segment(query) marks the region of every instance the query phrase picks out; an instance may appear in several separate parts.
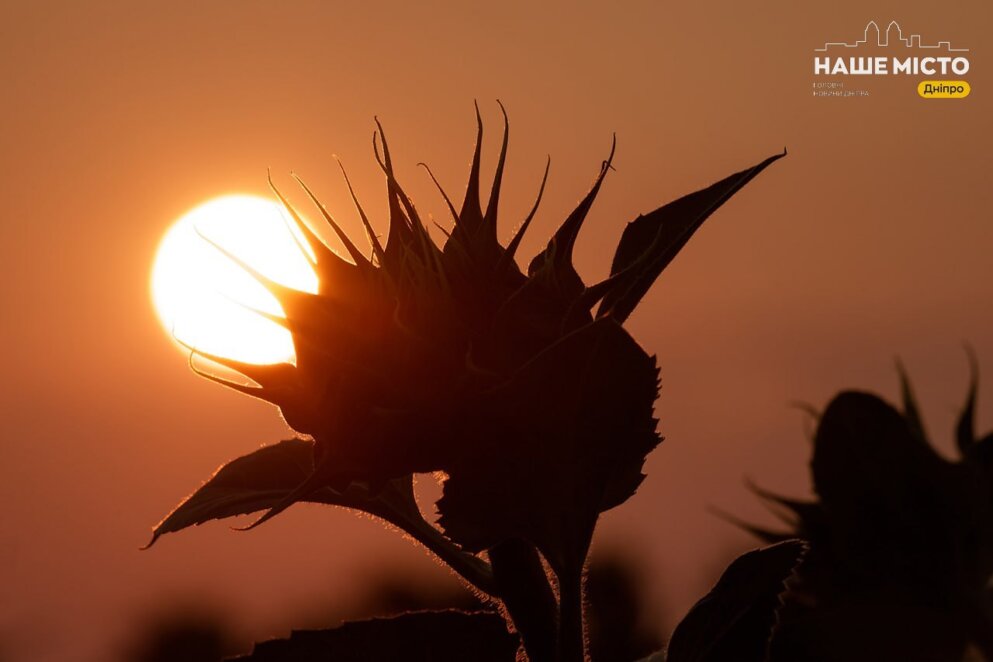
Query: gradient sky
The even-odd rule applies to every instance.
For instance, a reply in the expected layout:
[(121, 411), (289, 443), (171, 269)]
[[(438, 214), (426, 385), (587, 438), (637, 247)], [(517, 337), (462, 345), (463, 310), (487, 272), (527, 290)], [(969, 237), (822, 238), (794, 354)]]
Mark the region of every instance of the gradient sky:
[[(445, 221), (443, 204), (416, 162), (427, 161), (450, 191), (460, 196), (474, 139), (473, 99), (478, 99), (488, 126), (484, 174), (493, 170), (501, 98), (511, 117), (511, 144), (501, 212), (503, 240), (528, 211), (548, 153), (553, 162), (545, 200), (520, 255), (532, 256), (588, 187), (617, 132), (618, 155), (576, 251), (587, 281), (604, 276), (621, 229), (637, 215), (789, 147), (789, 153), (709, 220), (648, 296), (628, 327), (662, 365), (661, 426), (666, 440), (647, 462), (648, 480), (632, 501), (605, 516), (595, 546), (625, 548), (651, 568), (649, 586), (667, 614), (680, 614), (709, 587), (730, 555), (753, 542), (707, 511), (710, 504), (759, 521), (770, 521), (743, 486), (743, 476), (792, 495), (808, 492), (808, 446), (795, 400), (822, 406), (839, 388), (860, 387), (896, 397), (895, 356), (903, 357), (915, 381), (932, 434), (944, 449), (967, 386), (965, 340), (977, 349), (984, 374), (993, 377), (993, 154), (990, 41), (993, 7), (987, 0), (963, 2), (565, 3), (500, 3), (211, 0), (207, 2), (0, 2), (0, 151), (3, 379), (0, 424), (0, 659), (105, 661), (139, 616), (164, 602), (194, 600), (226, 609), (251, 637), (284, 634), (307, 605), (345, 600), (380, 564), (446, 576), (423, 552), (369, 520), (329, 508), (298, 507), (252, 533), (235, 533), (221, 522), (164, 538), (152, 551), (138, 552), (153, 524), (222, 462), (288, 435), (274, 409), (196, 379), (159, 325), (149, 299), (148, 276), (157, 243), (174, 218), (207, 198), (230, 192), (265, 193), (267, 166), (288, 191), (290, 170), (302, 173), (351, 231), (360, 231), (331, 155), (340, 155), (364, 204), (385, 225), (384, 183), (370, 151), (374, 114), (384, 121), (401, 177), (420, 208)], [(813, 99), (812, 49), (825, 41), (856, 37), (870, 18), (970, 48), (972, 97), (961, 101), (922, 100), (911, 81), (875, 81), (867, 99)], [(980, 397), (981, 428), (993, 426), (993, 388)]]

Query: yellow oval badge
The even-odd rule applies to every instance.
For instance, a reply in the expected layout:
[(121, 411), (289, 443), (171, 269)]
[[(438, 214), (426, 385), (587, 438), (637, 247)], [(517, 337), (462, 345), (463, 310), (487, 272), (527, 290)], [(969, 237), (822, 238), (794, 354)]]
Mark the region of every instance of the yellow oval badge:
[(970, 94), (971, 88), (968, 82), (964, 81), (938, 81), (928, 80), (920, 82), (917, 89), (920, 96), (924, 98), (955, 99), (965, 98)]

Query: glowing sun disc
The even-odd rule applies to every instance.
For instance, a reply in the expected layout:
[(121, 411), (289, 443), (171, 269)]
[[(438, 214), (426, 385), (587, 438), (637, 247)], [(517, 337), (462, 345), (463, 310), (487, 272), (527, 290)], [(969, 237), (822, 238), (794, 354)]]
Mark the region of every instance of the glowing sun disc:
[(275, 297), (249, 273), (210, 243), (215, 243), (271, 279), (292, 288), (313, 293), (317, 291), (317, 278), (307, 255), (301, 250), (296, 229), (291, 230), (284, 217), (285, 210), (274, 201), (251, 195), (229, 195), (210, 200), (187, 212), (172, 225), (160, 242), (151, 275), (151, 293), (154, 306), (166, 331), (177, 339), (204, 352), (252, 363), (272, 363), (294, 360), (295, 353), (291, 335), (285, 328), (255, 313), (253, 309), (283, 317), (284, 311)]

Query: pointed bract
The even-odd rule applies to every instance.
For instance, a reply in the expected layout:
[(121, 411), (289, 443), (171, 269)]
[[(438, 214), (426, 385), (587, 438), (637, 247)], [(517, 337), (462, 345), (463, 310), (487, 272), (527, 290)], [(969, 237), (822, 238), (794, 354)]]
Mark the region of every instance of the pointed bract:
[(611, 275), (626, 274), (604, 298), (597, 312), (597, 316), (610, 315), (621, 322), (625, 321), (658, 277), (708, 217), (750, 181), (772, 163), (786, 155), (785, 150), (780, 154), (775, 155), (750, 168), (734, 174), (706, 188), (683, 197), (636, 219), (628, 224), (617, 247), (611, 266)]
[(484, 215), (484, 226), (487, 233), (492, 235), (492, 239), (496, 242), (497, 212), (502, 181), (508, 147), (509, 135), (509, 120), (503, 104), (498, 101), (504, 120), (504, 130), (501, 148), (495, 172), (494, 179), (486, 211)]
[(610, 170), (616, 147), (615, 137), (607, 160), (601, 165), (601, 169), (590, 190), (550, 239), (545, 249), (533, 258), (528, 269), (529, 276), (549, 279), (562, 297), (571, 303), (584, 289), (583, 283), (573, 264), (573, 249), (580, 230), (599, 191), (606, 173)]
[(479, 230), (483, 220), (480, 198), (480, 176), (481, 154), (483, 135), (483, 124), (477, 103), (475, 109), (477, 124), (477, 134), (464, 201), (458, 216), (459, 223), (457, 229), (465, 234), (468, 239), (473, 239)]

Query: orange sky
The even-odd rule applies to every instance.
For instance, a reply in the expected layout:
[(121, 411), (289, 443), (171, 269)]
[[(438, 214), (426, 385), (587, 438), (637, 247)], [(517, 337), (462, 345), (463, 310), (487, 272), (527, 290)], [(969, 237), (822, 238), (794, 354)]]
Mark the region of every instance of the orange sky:
[[(632, 549), (652, 570), (650, 586), (666, 609), (680, 613), (712, 583), (728, 555), (751, 541), (706, 511), (709, 503), (758, 520), (766, 517), (741, 485), (745, 474), (783, 492), (805, 493), (808, 449), (795, 399), (821, 405), (842, 386), (868, 388), (895, 397), (894, 356), (902, 356), (915, 379), (933, 434), (945, 449), (968, 380), (962, 341), (975, 346), (988, 384), (993, 382), (993, 154), (989, 2), (825, 2), (805, 9), (785, 0), (760, 3), (487, 3), (273, 2), (216, 0), (212, 2), (1, 2), (0, 134), (2, 346), (6, 348), (0, 424), (0, 657), (6, 660), (105, 660), (136, 617), (161, 601), (197, 596), (226, 609), (254, 636), (284, 633), (302, 607), (348, 594), (379, 562), (444, 575), (424, 553), (373, 523), (340, 511), (300, 506), (252, 533), (233, 533), (222, 523), (167, 537), (150, 552), (138, 552), (154, 523), (223, 461), (286, 435), (274, 410), (194, 378), (157, 323), (148, 295), (148, 275), (157, 242), (175, 217), (206, 198), (229, 192), (266, 193), (266, 167), (289, 189), (289, 170), (302, 173), (353, 232), (360, 229), (330, 155), (340, 155), (367, 209), (384, 219), (384, 184), (370, 152), (374, 113), (385, 123), (403, 181), (421, 208), (444, 220), (444, 207), (416, 162), (427, 161), (452, 192), (461, 192), (474, 137), (472, 99), (478, 99), (490, 128), (484, 158), (492, 170), (501, 98), (511, 115), (511, 145), (503, 203), (503, 239), (527, 212), (549, 153), (553, 164), (544, 203), (520, 254), (531, 256), (587, 188), (617, 131), (617, 158), (576, 250), (580, 269), (590, 280), (604, 276), (623, 225), (637, 215), (788, 147), (790, 152), (714, 216), (671, 267), (628, 324), (637, 339), (660, 358), (664, 388), (659, 410), (666, 441), (648, 461), (648, 479), (636, 498), (606, 517), (595, 544)], [(929, 101), (916, 97), (916, 82), (878, 81), (869, 99), (812, 99), (812, 49), (824, 41), (858, 36), (869, 18), (970, 47), (972, 96), (964, 101)], [(981, 426), (989, 428), (993, 386), (981, 393)]]

